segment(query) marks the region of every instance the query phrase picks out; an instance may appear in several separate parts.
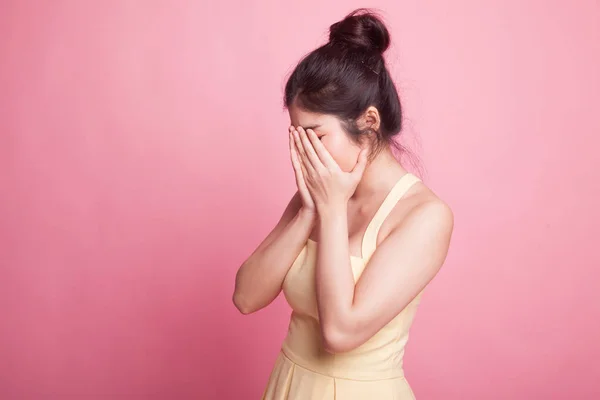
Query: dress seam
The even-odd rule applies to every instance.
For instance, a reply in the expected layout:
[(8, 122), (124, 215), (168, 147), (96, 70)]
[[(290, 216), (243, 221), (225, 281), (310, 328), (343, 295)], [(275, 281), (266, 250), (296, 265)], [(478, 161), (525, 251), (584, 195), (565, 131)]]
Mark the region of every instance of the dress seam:
[(348, 378), (344, 377), (329, 375), (325, 374), (321, 372), (318, 372), (299, 363), (298, 363), (291, 358), (282, 350), (280, 350), (281, 354), (290, 362), (295, 366), (299, 367), (315, 374), (334, 379), (338, 379), (357, 382), (371, 382), (391, 380), (397, 379), (401, 379), (406, 380), (404, 374), (385, 378), (363, 379)]

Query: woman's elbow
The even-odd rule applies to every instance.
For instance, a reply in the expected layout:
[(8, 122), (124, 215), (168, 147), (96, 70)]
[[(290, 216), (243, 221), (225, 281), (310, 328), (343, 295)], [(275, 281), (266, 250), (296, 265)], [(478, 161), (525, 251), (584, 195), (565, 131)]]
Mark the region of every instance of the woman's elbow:
[(241, 314), (246, 315), (251, 314), (256, 311), (257, 311), (257, 309), (253, 307), (245, 300), (243, 296), (236, 292), (235, 292), (232, 299), (235, 306)]
[(328, 327), (323, 329), (322, 333), (323, 343), (323, 347), (325, 351), (332, 354), (343, 353), (352, 350), (358, 346), (354, 336), (349, 333), (342, 330), (338, 328), (332, 327)]

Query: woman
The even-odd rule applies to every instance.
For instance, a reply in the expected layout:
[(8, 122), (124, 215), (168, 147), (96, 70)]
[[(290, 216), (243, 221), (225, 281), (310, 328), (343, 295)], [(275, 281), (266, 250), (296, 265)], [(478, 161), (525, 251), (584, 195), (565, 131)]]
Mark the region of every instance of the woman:
[(291, 159), (298, 188), (277, 225), (239, 269), (233, 299), (237, 308), (246, 315), (269, 305), (282, 290), (293, 310), (287, 335), (262, 399), (415, 399), (404, 377), (402, 360), (410, 326), (423, 290), (440, 268), (446, 256), (453, 227), (453, 215), (448, 206), (397, 161), (392, 152), (393, 139), (401, 130), (401, 107), (397, 92), (382, 57), (390, 42), (389, 33), (380, 19), (369, 11), (360, 8), (330, 27), (329, 42), (310, 53), (296, 67), (285, 87), (285, 102), (291, 121), (289, 136)]

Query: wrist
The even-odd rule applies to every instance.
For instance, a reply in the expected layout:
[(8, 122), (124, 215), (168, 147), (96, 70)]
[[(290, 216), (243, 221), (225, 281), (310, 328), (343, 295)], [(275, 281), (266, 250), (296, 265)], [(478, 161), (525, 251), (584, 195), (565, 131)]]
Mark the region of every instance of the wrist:
[(325, 242), (326, 238), (331, 238), (338, 235), (339, 232), (348, 232), (347, 221), (348, 216), (347, 209), (347, 205), (343, 204), (335, 205), (331, 204), (326, 207), (318, 207), (318, 219), (319, 237), (322, 243)]
[(317, 213), (318, 212), (314, 209), (307, 208), (305, 207), (301, 207), (298, 212), (298, 214), (299, 218), (308, 220), (312, 220), (316, 219)]
[(336, 219), (342, 217), (347, 219), (347, 202), (340, 202), (338, 203), (334, 203), (324, 204), (318, 207), (317, 206), (318, 211), (318, 215), (321, 220), (326, 219)]

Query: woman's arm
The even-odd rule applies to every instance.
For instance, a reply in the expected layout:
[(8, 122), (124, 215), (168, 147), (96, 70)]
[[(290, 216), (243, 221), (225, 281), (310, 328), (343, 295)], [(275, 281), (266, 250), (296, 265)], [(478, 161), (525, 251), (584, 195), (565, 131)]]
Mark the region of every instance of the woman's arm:
[(350, 350), (364, 343), (403, 310), (423, 289), (441, 267), (446, 257), (454, 223), (452, 212), (445, 203), (437, 199), (422, 203), (414, 208), (377, 248), (371, 257), (359, 280), (355, 285), (348, 248), (348, 201), (362, 178), (367, 159), (365, 148), (361, 149), (354, 167), (350, 172), (343, 171), (312, 130), (305, 131), (300, 126), (293, 134), (303, 167), (303, 182), (306, 186), (316, 207), (319, 220), (319, 245), (317, 249), (316, 285), (319, 318), (325, 349), (331, 352), (342, 352)]
[(365, 148), (361, 149), (355, 167), (349, 172), (343, 171), (312, 130), (304, 131), (300, 126), (293, 134), (303, 169), (302, 182), (306, 185), (317, 210), (319, 221), (319, 244), (317, 252), (316, 287), (319, 318), (325, 347), (329, 352), (344, 352), (357, 347), (365, 342), (389, 322), (407, 306), (436, 274), (445, 260), (453, 227), (453, 215), (448, 206), (439, 199), (424, 202), (414, 208), (377, 248), (357, 283), (353, 279), (348, 244), (347, 208), (349, 199), (356, 189), (365, 169), (367, 158)]
[(304, 246), (314, 226), (316, 219), (316, 212), (314, 203), (302, 177), (302, 171), (292, 132), (292, 127), (290, 127), (289, 136), (289, 146), (291, 162), (294, 170), (298, 191), (291, 200), (277, 225), (247, 260), (242, 264), (237, 273), (233, 301), (237, 308), (244, 314), (249, 314), (265, 307), (275, 299), (281, 290), (284, 279), (290, 267)]
[(236, 274), (235, 289), (233, 296), (233, 302), (241, 313), (248, 314), (259, 310), (270, 304), (278, 295), (281, 290), (284, 278), (292, 264), (304, 246), (313, 228), (315, 220), (315, 213), (302, 207), (301, 196), (297, 192), (290, 201), (278, 223), (270, 233), (245, 262), (241, 266)]
[(364, 343), (403, 310), (423, 289), (439, 270), (446, 257), (453, 227), (453, 215), (448, 206), (440, 200), (432, 200), (417, 206), (389, 236), (377, 247), (360, 279), (355, 285), (350, 264), (348, 246), (347, 212), (345, 206), (340, 204), (319, 211), (320, 230), (316, 272), (318, 308), (325, 348), (332, 353), (348, 351)]

